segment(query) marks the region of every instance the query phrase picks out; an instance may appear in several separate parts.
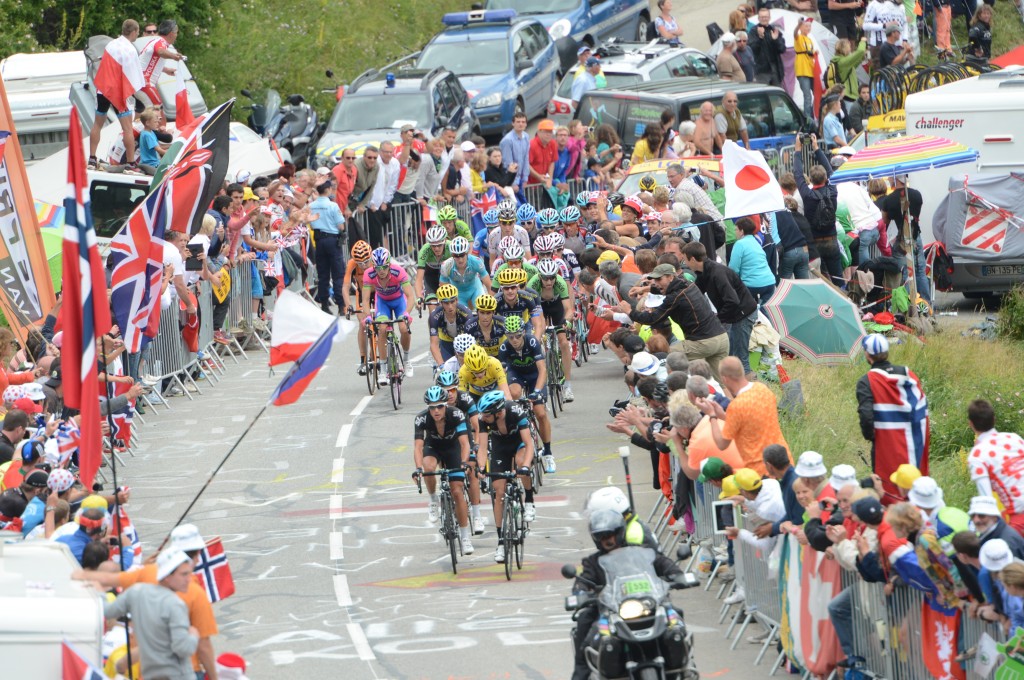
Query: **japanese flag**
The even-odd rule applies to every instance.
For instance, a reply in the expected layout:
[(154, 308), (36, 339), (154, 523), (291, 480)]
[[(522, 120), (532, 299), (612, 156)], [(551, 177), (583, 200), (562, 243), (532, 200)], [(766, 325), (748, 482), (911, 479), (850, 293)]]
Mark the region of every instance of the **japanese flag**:
[(778, 211), (785, 209), (782, 190), (761, 152), (747, 150), (730, 140), (726, 140), (723, 149), (722, 161), (725, 184), (725, 205), (724, 216), (729, 219)]

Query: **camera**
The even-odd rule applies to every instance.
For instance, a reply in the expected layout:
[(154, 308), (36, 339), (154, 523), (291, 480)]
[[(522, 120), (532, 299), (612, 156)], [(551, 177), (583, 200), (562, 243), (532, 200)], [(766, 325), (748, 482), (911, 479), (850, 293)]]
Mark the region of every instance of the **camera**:
[(623, 407), (613, 407), (609, 409), (609, 415), (614, 418), (625, 409), (621, 408)]

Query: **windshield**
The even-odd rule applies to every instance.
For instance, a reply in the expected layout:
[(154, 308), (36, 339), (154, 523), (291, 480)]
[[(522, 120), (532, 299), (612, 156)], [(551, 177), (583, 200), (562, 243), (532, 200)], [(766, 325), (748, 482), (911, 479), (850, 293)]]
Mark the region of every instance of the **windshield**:
[(509, 68), (509, 52), (508, 41), (503, 39), (434, 43), (427, 46), (421, 54), (416, 65), (419, 69), (429, 70), (441, 66), (459, 76), (482, 75), (493, 75), (507, 72)]
[(667, 591), (667, 585), (657, 574), (653, 566), (654, 554), (653, 550), (636, 546), (626, 546), (599, 557), (599, 564), (605, 572), (607, 586), (602, 590), (600, 598), (604, 605), (610, 608), (618, 609), (618, 603), (624, 599), (647, 596), (660, 600)]
[(257, 109), (253, 111), (253, 124), (258, 127), (265, 127), (267, 123), (274, 114), (276, 114), (281, 104), (280, 94), (275, 90), (271, 89), (261, 92), (253, 93), (253, 105), (258, 106), (263, 106), (262, 110)]
[[(617, 90), (629, 89), (642, 82), (642, 78), (638, 74), (632, 73), (614, 73), (604, 72), (607, 83), (604, 89)], [(575, 70), (567, 75), (562, 81), (560, 85), (556, 96), (567, 98), (571, 98), (571, 88), (575, 78)]]
[(580, 6), (580, 0), (487, 0), (486, 9), (514, 9), (518, 15), (553, 13), (563, 13)]
[(418, 91), (414, 93), (376, 96), (346, 96), (340, 101), (331, 118), (328, 128), (328, 132), (343, 132), (355, 130), (390, 129), (399, 128), (406, 123), (411, 123), (419, 127), (431, 128), (429, 101), (425, 92)]

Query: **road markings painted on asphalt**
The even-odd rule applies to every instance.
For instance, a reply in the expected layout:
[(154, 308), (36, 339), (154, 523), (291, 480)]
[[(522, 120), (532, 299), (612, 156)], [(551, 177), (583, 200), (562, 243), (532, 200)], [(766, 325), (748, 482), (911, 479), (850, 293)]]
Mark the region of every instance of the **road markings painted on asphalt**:
[(331, 495), (329, 502), (329, 515), (330, 519), (340, 519), (343, 515), (343, 508), (342, 510), (343, 496), (340, 494)]
[(414, 364), (425, 358), (430, 355), (429, 351), (426, 351), (413, 357), (409, 359), (409, 363)]
[(353, 426), (350, 422), (341, 426), (336, 443), (336, 448), (342, 448), (347, 445)]
[(348, 623), (347, 628), (348, 632), (360, 660), (367, 661), (375, 660), (375, 656), (365, 635), (361, 626), (357, 623)]
[(344, 477), (344, 458), (340, 457), (333, 461), (331, 481), (334, 484), (342, 484)]
[(343, 532), (332, 532), (329, 536), (330, 558), (332, 560), (344, 560)]
[[(410, 506), (391, 506), (386, 509), (368, 510), (351, 509), (343, 512), (340, 509), (340, 500), (339, 502), (339, 515), (343, 515), (347, 519), (370, 517), (402, 515), (418, 514), (423, 512), (423, 503), (417, 503)], [(563, 497), (559, 499), (545, 500), (537, 499), (535, 504), (538, 509), (546, 507), (563, 507), (569, 505), (569, 500)], [(331, 516), (334, 517), (333, 510)]]
[(372, 395), (367, 395), (362, 398), (355, 407), (350, 413), (353, 418), (357, 417), (362, 414), (362, 413), (372, 400)]
[(337, 602), (340, 607), (347, 607), (352, 605), (352, 601), (347, 580), (347, 576), (343, 574), (338, 574), (333, 577), (334, 586)]

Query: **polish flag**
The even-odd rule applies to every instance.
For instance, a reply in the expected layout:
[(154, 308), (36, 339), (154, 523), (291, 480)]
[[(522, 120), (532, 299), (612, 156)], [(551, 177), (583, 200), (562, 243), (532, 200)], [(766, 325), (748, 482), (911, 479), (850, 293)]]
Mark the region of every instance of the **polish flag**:
[(94, 83), (98, 93), (102, 93), (120, 112), (128, 110), (127, 100), (146, 85), (139, 58), (139, 54), (133, 43), (122, 36), (107, 43)]
[(283, 290), (275, 307), (271, 336), (270, 358), (269, 363), (273, 366), (298, 360), (306, 350), (316, 342), (328, 327), (338, 321), (334, 316), (324, 312), (315, 304), (292, 291)]
[(762, 154), (758, 151), (747, 150), (730, 140), (726, 140), (723, 149), (722, 164), (725, 183), (725, 205), (724, 216), (729, 219), (780, 211), (785, 209), (782, 190)]
[(186, 137), (190, 134), (195, 125), (195, 119), (191, 110), (188, 97), (187, 85), (185, 79), (184, 70), (179, 62), (175, 70), (176, 85), (175, 108), (175, 126), (181, 136)]

